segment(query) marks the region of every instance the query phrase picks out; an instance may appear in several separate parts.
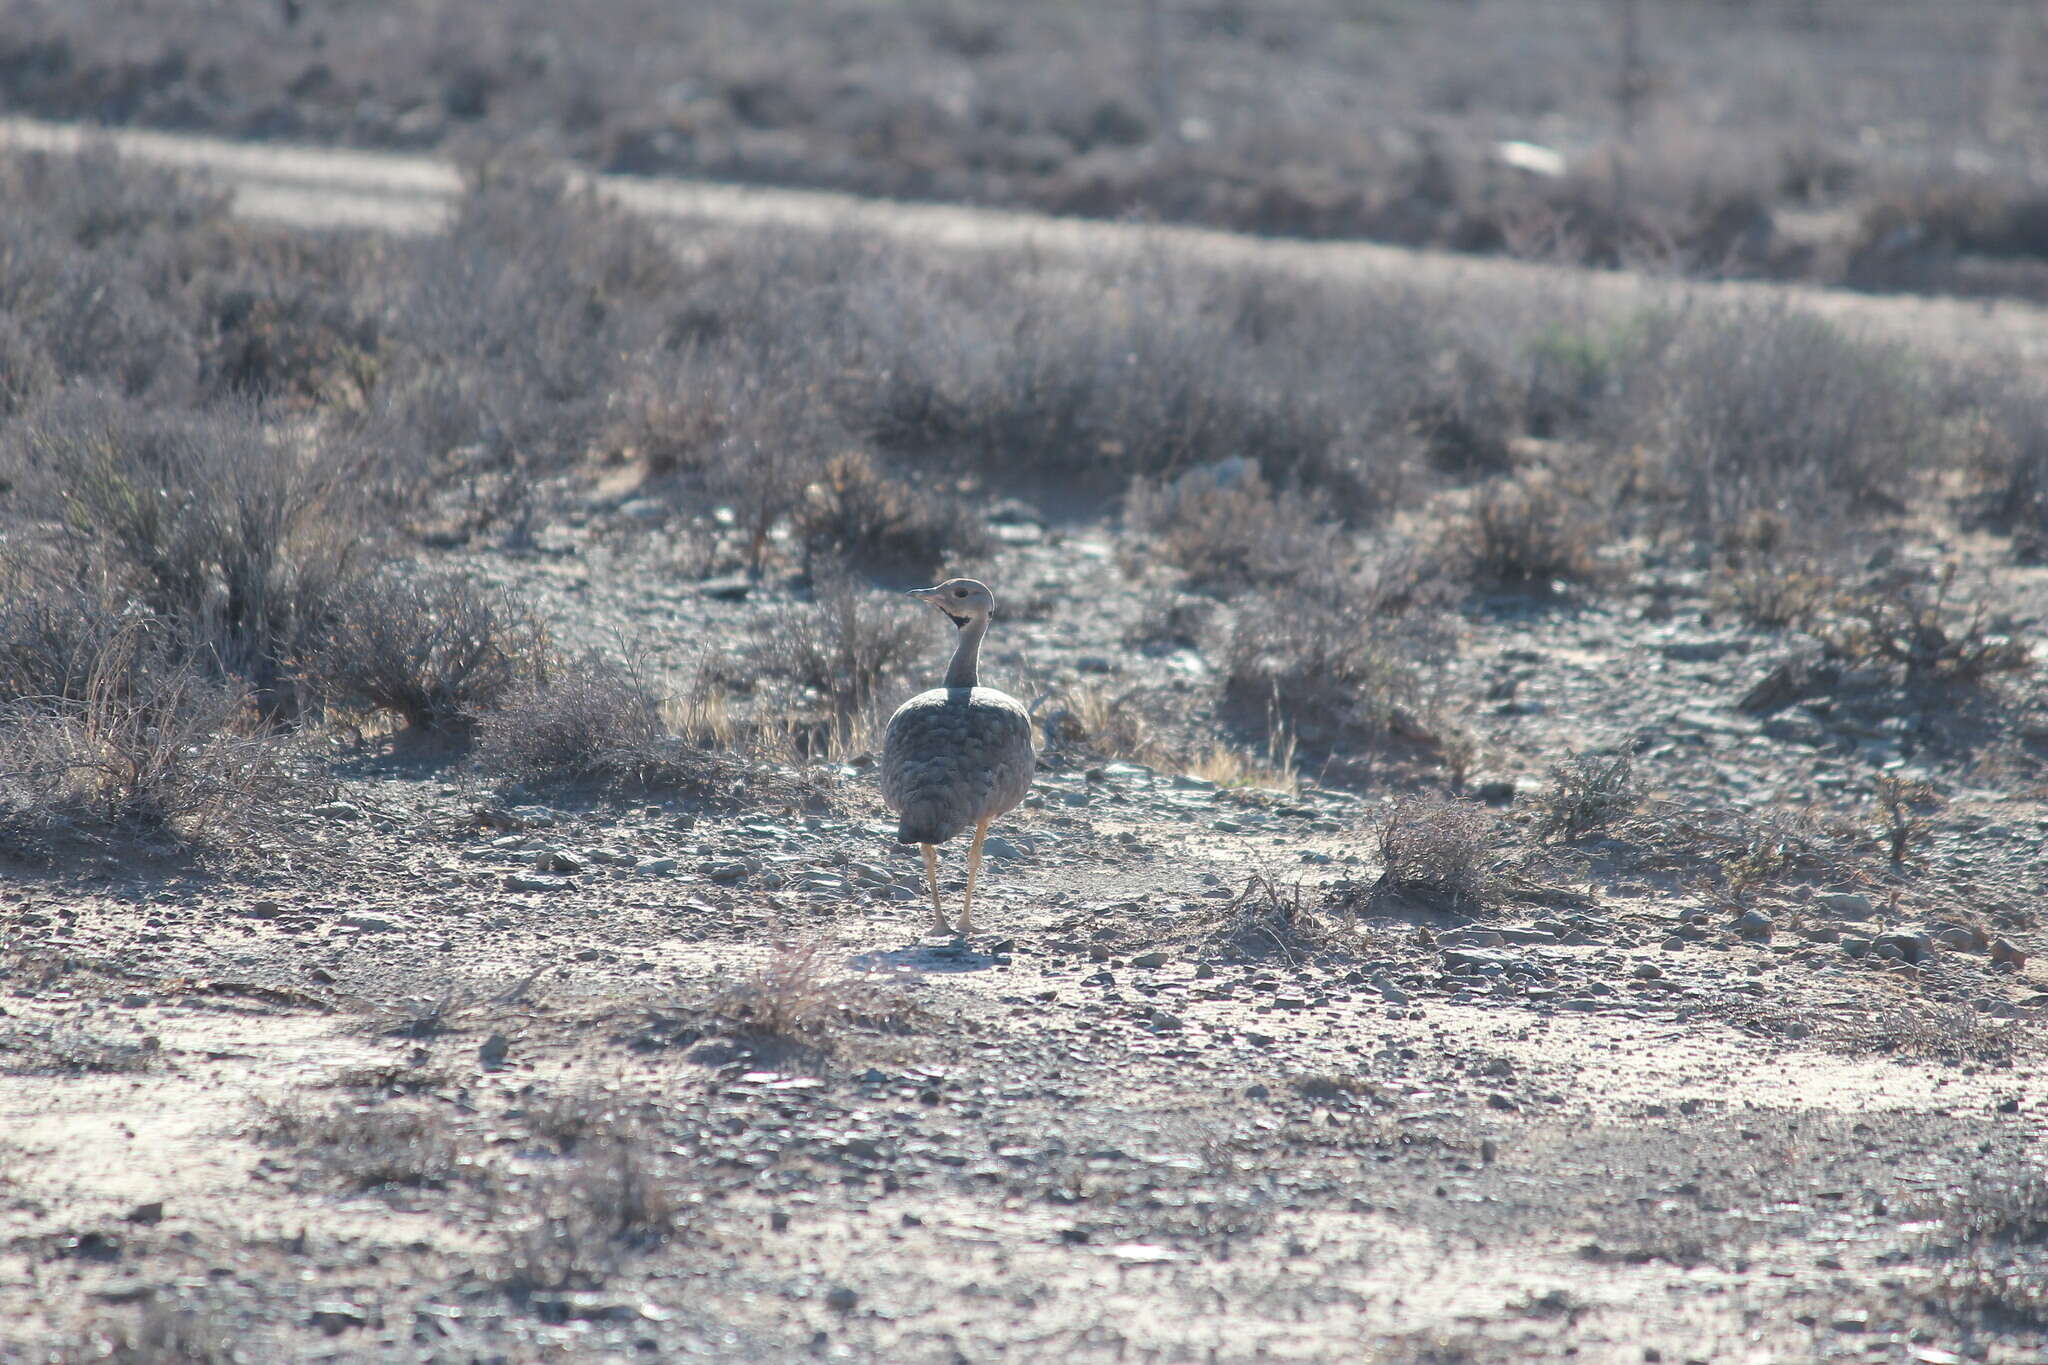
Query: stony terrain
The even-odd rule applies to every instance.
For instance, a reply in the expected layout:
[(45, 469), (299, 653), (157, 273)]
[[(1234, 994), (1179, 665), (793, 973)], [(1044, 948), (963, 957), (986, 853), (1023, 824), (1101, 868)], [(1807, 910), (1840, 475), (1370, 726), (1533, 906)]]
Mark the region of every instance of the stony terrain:
[[(742, 1360), (2033, 1361), (2048, 1327), (2048, 1118), (2043, 1118), (2048, 704), (2032, 671), (1964, 683), (1820, 654), (1812, 639), (1744, 622), (1713, 573), (1681, 554), (1635, 544), (1587, 582), (1465, 593), (1445, 614), (1425, 678), (1433, 729), (1359, 746), (1307, 732), (1291, 765), (1200, 776), (1189, 745), (1231, 729), (1218, 719), (1221, 613), (1258, 608), (1211, 601), (1117, 515), (1023, 479), (986, 495), (995, 538), (972, 564), (1002, 602), (983, 672), (1034, 706), (1044, 755), (1032, 797), (997, 829), (971, 944), (928, 940), (917, 851), (893, 845), (862, 728), (740, 758), (724, 789), (613, 791), (491, 781), (457, 748), (393, 728), (311, 732), (325, 787), (290, 806), (286, 825), (204, 858), (110, 840), (8, 865), (0, 907), (0, 1357), (27, 1360)], [(528, 601), (565, 650), (608, 649), (679, 692), (709, 673), (748, 716), (818, 710), (753, 674), (814, 596), (789, 559), (738, 572), (738, 532), (613, 472), (562, 478), (525, 534), (428, 547), (434, 564)], [(1916, 572), (1953, 560), (1961, 594), (2023, 641), (2048, 617), (2048, 570), (1931, 510), (1891, 554)], [(1485, 873), (1483, 896), (1435, 898), (1393, 877), (1387, 823), (1442, 793)], [(1575, 754), (1629, 758), (1633, 790), (1584, 830), (1557, 831), (1553, 765)], [(920, 611), (917, 686), (936, 676), (949, 643)], [(2038, 346), (2042, 319), (2007, 311), (2004, 322)], [(964, 875), (959, 844), (942, 850), (950, 896)], [(916, 612), (870, 584), (874, 610)]]

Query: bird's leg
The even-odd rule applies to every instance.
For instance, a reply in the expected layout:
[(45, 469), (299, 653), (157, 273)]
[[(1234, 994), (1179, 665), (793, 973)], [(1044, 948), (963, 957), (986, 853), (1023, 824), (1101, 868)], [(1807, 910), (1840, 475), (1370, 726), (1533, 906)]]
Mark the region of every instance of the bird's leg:
[(969, 853), (966, 889), (959, 934), (964, 938), (971, 932), (971, 909), (976, 879), (983, 855), (983, 845), (991, 819), (985, 817), (978, 822)]
[(938, 933), (950, 933), (951, 929), (943, 913), (941, 905), (937, 868), (936, 850), (934, 844), (926, 843), (921, 845), (931, 898), (935, 916), (935, 928)]

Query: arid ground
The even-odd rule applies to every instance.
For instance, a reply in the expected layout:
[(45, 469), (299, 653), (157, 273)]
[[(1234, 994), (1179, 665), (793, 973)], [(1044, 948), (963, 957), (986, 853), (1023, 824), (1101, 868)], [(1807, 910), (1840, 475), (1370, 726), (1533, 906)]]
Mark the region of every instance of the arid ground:
[[(2023, 302), (1891, 297), (930, 207), (565, 174), (515, 148), (470, 165), (141, 134), (113, 144), (16, 121), (0, 180), (0, 1265), (0, 1359), (31, 1361), (2039, 1361), (2048, 1353), (2047, 700), (2040, 674), (2048, 596), (2048, 314)], [(958, 571), (986, 580), (1000, 603), (983, 675), (1032, 706), (1042, 756), (1033, 795), (996, 827), (971, 941), (930, 938), (917, 851), (897, 846), (873, 776), (879, 718), (943, 669), (951, 628), (895, 592)], [(959, 840), (941, 858), (956, 904), (965, 869)]]

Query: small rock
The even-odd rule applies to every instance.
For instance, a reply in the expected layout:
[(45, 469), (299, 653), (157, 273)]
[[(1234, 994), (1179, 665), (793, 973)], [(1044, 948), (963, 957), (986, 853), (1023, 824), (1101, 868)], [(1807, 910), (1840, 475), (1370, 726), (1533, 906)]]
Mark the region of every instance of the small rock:
[(850, 1313), (859, 1302), (859, 1293), (847, 1286), (838, 1286), (827, 1293), (825, 1300), (826, 1306), (831, 1310), (842, 1313)]
[(382, 917), (370, 915), (350, 915), (341, 917), (339, 922), (343, 927), (352, 928), (362, 932), (393, 932), (398, 926), (392, 921)]
[(278, 902), (271, 900), (256, 900), (241, 912), (246, 917), (262, 920), (274, 919), (282, 912)]
[(561, 850), (544, 849), (534, 853), (533, 864), (536, 870), (546, 873), (573, 874), (585, 871), (589, 863), (575, 855)]
[(509, 1054), (510, 1041), (503, 1033), (493, 1032), (479, 1048), (479, 1060), (486, 1069), (494, 1070), (501, 1067)]
[(1516, 795), (1517, 787), (1513, 779), (1505, 778), (1494, 778), (1481, 781), (1473, 789), (1474, 796), (1480, 801), (1489, 804), (1503, 804), (1512, 802)]
[(336, 820), (352, 820), (360, 818), (362, 814), (360, 807), (347, 801), (333, 801), (312, 808), (310, 814)]
[(1870, 939), (1861, 936), (1845, 935), (1840, 939), (1839, 946), (1845, 955), (1852, 958), (1861, 958), (1869, 952), (1872, 945)]
[(1637, 963), (1632, 971), (1632, 975), (1635, 979), (1644, 980), (1652, 980), (1659, 979), (1663, 976), (1663, 972), (1656, 964), (1648, 962)]
[(1137, 955), (1130, 959), (1130, 965), (1135, 968), (1154, 969), (1165, 966), (1168, 959), (1165, 952), (1155, 951)]
[(571, 889), (574, 884), (562, 878), (542, 876), (513, 872), (505, 875), (503, 883), (504, 890), (519, 892), (555, 892)]
[(1016, 843), (999, 835), (990, 835), (985, 839), (983, 847), (986, 856), (994, 859), (1006, 861), (1020, 859), (1025, 855)]
[(699, 865), (698, 872), (714, 881), (734, 881), (745, 877), (756, 870), (749, 860), (733, 859), (709, 860)]
[(1990, 948), (1991, 962), (2024, 968), (2028, 960), (2027, 955), (2006, 939), (1999, 938), (1992, 941)]
[(1496, 1110), (1512, 1112), (1518, 1110), (1519, 1106), (1513, 1098), (1500, 1092), (1489, 1092), (1487, 1096), (1487, 1103), (1489, 1107)]
[(752, 581), (743, 575), (731, 575), (704, 580), (699, 586), (701, 596), (717, 601), (736, 602), (744, 601), (751, 593), (753, 586)]
[(619, 505), (617, 510), (619, 515), (625, 518), (644, 523), (655, 523), (664, 520), (668, 514), (668, 506), (657, 499), (641, 497), (631, 499)]
[(1900, 931), (1877, 936), (1873, 942), (1877, 949), (1881, 952), (1888, 947), (1896, 949), (1899, 957), (1908, 962), (1917, 964), (1933, 957), (1936, 951), (1934, 940), (1926, 933), (1914, 931)]
[(1772, 936), (1774, 925), (1769, 915), (1758, 909), (1749, 909), (1736, 919), (1733, 927), (1736, 933), (1745, 939), (1766, 941)]
[(162, 1222), (165, 1206), (164, 1201), (156, 1200), (137, 1205), (125, 1215), (125, 1220), (131, 1224), (154, 1225)]
[(1823, 910), (1840, 918), (1861, 921), (1869, 921), (1875, 910), (1869, 897), (1859, 893), (1847, 892), (1833, 892), (1817, 895), (1812, 903)]
[(369, 1323), (369, 1316), (362, 1308), (344, 1301), (331, 1300), (314, 1304), (308, 1315), (308, 1324), (331, 1335), (336, 1335), (346, 1330), (363, 1327)]
[(1683, 950), (1687, 945), (1687, 941), (1682, 937), (1674, 934), (1664, 939), (1660, 946), (1662, 950), (1674, 952)]
[(638, 864), (636, 870), (645, 874), (656, 875), (663, 875), (674, 872), (678, 866), (678, 860), (671, 857), (657, 857)]

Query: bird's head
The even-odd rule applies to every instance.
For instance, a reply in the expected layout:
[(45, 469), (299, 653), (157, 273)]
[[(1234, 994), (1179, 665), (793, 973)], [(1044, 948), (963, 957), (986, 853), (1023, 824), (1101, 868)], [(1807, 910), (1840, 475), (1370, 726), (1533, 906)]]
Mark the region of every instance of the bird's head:
[(991, 591), (978, 580), (955, 578), (933, 587), (910, 590), (906, 595), (924, 602), (942, 612), (958, 627), (963, 628), (975, 621), (985, 621), (994, 613), (995, 605)]

